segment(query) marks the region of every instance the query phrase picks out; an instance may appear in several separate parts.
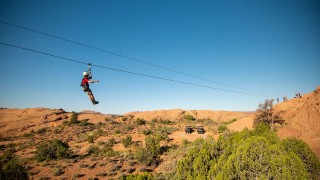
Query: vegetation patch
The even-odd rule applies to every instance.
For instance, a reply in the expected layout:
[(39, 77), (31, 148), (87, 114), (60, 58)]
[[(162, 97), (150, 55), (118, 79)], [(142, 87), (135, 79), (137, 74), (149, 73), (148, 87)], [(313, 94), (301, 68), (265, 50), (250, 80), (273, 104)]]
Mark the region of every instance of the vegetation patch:
[(132, 137), (129, 135), (125, 137), (122, 141), (122, 142), (125, 148), (126, 146), (126, 148), (129, 147), (132, 143)]
[(13, 179), (26, 180), (28, 179), (28, 173), (27, 169), (23, 166), (11, 151), (7, 151), (9, 152), (5, 152), (1, 157), (0, 155), (0, 179), (3, 180), (9, 180)]
[(196, 120), (193, 116), (189, 114), (185, 114), (183, 117), (183, 119), (190, 121), (195, 121)]
[(36, 147), (35, 158), (39, 161), (51, 160), (55, 159), (59, 159), (70, 158), (73, 153), (69, 148), (69, 147), (68, 143), (63, 142), (59, 140), (53, 140), (45, 142), (44, 142), (40, 144)]
[(146, 123), (146, 121), (144, 119), (138, 118), (137, 117), (136, 122), (138, 125), (145, 125)]
[(244, 131), (231, 133), (227, 132), (221, 135), (217, 142), (213, 138), (199, 139), (193, 142), (187, 156), (179, 161), (175, 172), (171, 178), (174, 179), (313, 179), (319, 177), (320, 169), (319, 160), (307, 144), (303, 143), (299, 140), (292, 139), (280, 140), (274, 131), (270, 129), (269, 125), (260, 124), (250, 131), (246, 129)]
[(219, 126), (218, 127), (218, 132), (221, 133), (227, 130), (227, 128), (228, 130), (227, 125), (223, 124)]

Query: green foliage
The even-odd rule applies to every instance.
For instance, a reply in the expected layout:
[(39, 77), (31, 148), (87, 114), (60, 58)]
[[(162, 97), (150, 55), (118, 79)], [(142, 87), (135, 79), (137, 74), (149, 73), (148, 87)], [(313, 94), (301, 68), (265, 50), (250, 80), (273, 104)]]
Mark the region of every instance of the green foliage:
[(134, 154), (135, 157), (141, 165), (142, 164), (144, 163), (146, 164), (150, 161), (147, 160), (149, 160), (151, 156), (150, 155), (144, 147), (140, 147), (141, 146), (137, 147), (137, 148)]
[(235, 148), (233, 153), (229, 156), (227, 160), (223, 160), (221, 171), (217, 175), (217, 177), (221, 177), (223, 179), (288, 179), (306, 179), (307, 174), (304, 168), (301, 160), (294, 154), (288, 153), (281, 148), (281, 145), (277, 144), (271, 145), (265, 137), (253, 136), (241, 142), (239, 146)]
[(63, 142), (59, 140), (51, 140), (51, 141), (40, 143), (36, 148), (35, 157), (38, 161), (42, 161), (56, 159), (70, 158), (73, 152), (70, 149), (69, 151), (69, 147), (68, 143)]
[(153, 159), (157, 159), (160, 153), (160, 141), (158, 137), (153, 135), (148, 135), (150, 136), (147, 136), (145, 140), (146, 150), (150, 153), (153, 158)]
[(27, 170), (19, 161), (12, 152), (6, 152), (1, 156), (0, 157), (0, 179), (3, 180), (13, 180), (11, 179), (27, 180), (28, 178), (28, 174)]
[(223, 124), (228, 125), (238, 120), (235, 118), (232, 119), (226, 122), (223, 122)]
[(94, 143), (94, 136), (92, 135), (88, 135), (87, 138), (88, 142), (90, 143)]
[(184, 147), (188, 146), (191, 142), (190, 143), (187, 139), (183, 139), (182, 144), (183, 148)]
[(107, 157), (112, 157), (118, 155), (119, 153), (113, 150), (111, 146), (108, 144), (104, 144), (102, 145), (98, 145), (100, 146), (94, 145), (89, 146), (88, 151), (87, 149), (88, 154), (92, 156)]
[(183, 119), (191, 121), (195, 121), (196, 120), (193, 116), (189, 114), (185, 114), (183, 117)]
[(246, 129), (241, 132), (230, 133), (228, 131), (220, 136), (217, 142), (212, 138), (202, 139), (198, 139), (187, 147), (191, 147), (186, 157), (180, 160), (178, 163), (174, 177), (176, 179), (263, 179), (317, 179), (319, 176), (319, 160), (305, 143), (299, 140), (292, 139), (280, 140), (277, 136), (275, 132), (271, 130), (269, 125), (259, 124), (255, 129), (250, 131)]
[(227, 128), (228, 130), (227, 125), (223, 124), (219, 126), (218, 127), (218, 132), (221, 133), (227, 130)]
[(116, 129), (114, 133), (116, 134), (120, 134), (122, 132), (118, 129)]
[(107, 144), (111, 147), (113, 147), (116, 143), (116, 142), (115, 138), (112, 138), (108, 140)]
[(129, 147), (132, 143), (132, 137), (129, 135), (125, 137), (122, 141), (122, 142), (125, 148), (126, 146), (126, 148)]
[(160, 119), (159, 123), (161, 124), (168, 125), (174, 125), (174, 122), (169, 120), (164, 120)]
[(86, 119), (84, 120), (78, 121), (77, 123), (81, 126), (92, 126), (95, 124), (88, 122), (90, 120)]
[(31, 130), (30, 133), (25, 133), (24, 132), (23, 137), (34, 137), (36, 133), (34, 130)]
[(148, 135), (153, 134), (153, 132), (149, 129), (145, 129), (141, 131), (143, 133), (141, 134)]
[(155, 179), (151, 173), (146, 173), (145, 171), (145, 173), (130, 175), (124, 175), (119, 178), (121, 180), (153, 180)]
[(136, 121), (137, 124), (140, 125), (145, 125), (146, 123), (147, 122), (143, 119), (137, 118)]
[(54, 168), (52, 172), (54, 176), (59, 176), (63, 174), (63, 169), (61, 167), (58, 167)]
[(43, 127), (45, 128), (41, 128), (36, 131), (37, 134), (45, 134), (48, 130), (50, 128), (47, 127)]
[(286, 151), (295, 153), (302, 161), (303, 162), (306, 169), (310, 175), (311, 180), (312, 179), (316, 179), (320, 177), (320, 161), (315, 154), (306, 143), (301, 140), (296, 139), (292, 138), (289, 138), (285, 139), (281, 142), (284, 147)]
[(78, 119), (78, 115), (74, 112), (73, 111), (69, 122), (68, 121), (68, 125), (77, 124), (79, 123)]

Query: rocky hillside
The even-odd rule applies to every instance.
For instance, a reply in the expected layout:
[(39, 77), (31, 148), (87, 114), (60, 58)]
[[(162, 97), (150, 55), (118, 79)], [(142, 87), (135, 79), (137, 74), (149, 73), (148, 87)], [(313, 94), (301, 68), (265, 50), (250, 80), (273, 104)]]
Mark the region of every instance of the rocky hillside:
[(302, 98), (295, 98), (290, 100), (286, 102), (280, 103), (274, 106), (274, 110), (279, 113), (284, 117), (286, 124), (284, 127), (279, 130), (277, 134), (282, 138), (289, 137), (295, 137), (304, 141), (310, 145), (313, 150), (314, 150), (318, 157), (320, 157), (320, 85), (314, 92), (307, 94), (303, 95)]

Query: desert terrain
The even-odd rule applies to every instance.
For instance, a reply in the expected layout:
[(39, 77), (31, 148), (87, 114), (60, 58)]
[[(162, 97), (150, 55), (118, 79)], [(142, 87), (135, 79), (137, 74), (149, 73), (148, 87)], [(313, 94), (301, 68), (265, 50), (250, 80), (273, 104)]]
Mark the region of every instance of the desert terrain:
[[(0, 154), (11, 148), (20, 160), (25, 164), (32, 179), (116, 179), (121, 175), (148, 171), (159, 174), (172, 170), (176, 163), (188, 151), (184, 149), (183, 143), (191, 142), (198, 138), (205, 138), (212, 135), (216, 140), (221, 133), (218, 127), (225, 124), (230, 131), (242, 131), (245, 127), (252, 130), (255, 112), (237, 112), (202, 110), (181, 110), (183, 109), (150, 111), (144, 112), (131, 112), (118, 116), (89, 111), (77, 112), (77, 123), (69, 123), (74, 112), (67, 112), (62, 109), (34, 108), (20, 109), (11, 109), (1, 108), (0, 113)], [(274, 105), (274, 112), (281, 114), (285, 120), (285, 124), (278, 127), (277, 133), (280, 138), (293, 137), (301, 139), (309, 145), (319, 158), (320, 156), (320, 86), (315, 91), (304, 95), (300, 98), (296, 98)], [(34, 159), (36, 148), (39, 144), (55, 138), (68, 143), (74, 153), (72, 158), (39, 162)], [(164, 149), (160, 156), (160, 164), (154, 165), (148, 165), (137, 161), (135, 154), (137, 148), (145, 145), (145, 139), (148, 132), (164, 134), (165, 137), (160, 146)], [(99, 146), (112, 141), (112, 155), (102, 156), (89, 152), (92, 146)], [(133, 142), (128, 146), (124, 146), (123, 139), (130, 135)], [(193, 133), (187, 134), (184, 128), (188, 125), (195, 129)], [(198, 134), (196, 130), (197, 126), (203, 126), (205, 134)], [(187, 119), (186, 115), (193, 117), (193, 119)], [(60, 173), (54, 173), (60, 168)]]

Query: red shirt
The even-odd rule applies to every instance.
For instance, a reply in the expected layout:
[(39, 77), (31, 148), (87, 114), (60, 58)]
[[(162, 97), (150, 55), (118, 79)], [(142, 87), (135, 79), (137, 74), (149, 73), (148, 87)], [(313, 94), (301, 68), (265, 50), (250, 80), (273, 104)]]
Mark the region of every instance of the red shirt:
[(88, 77), (84, 77), (82, 80), (81, 85), (82, 85), (86, 84), (89, 88), (89, 82), (88, 84), (89, 80)]

